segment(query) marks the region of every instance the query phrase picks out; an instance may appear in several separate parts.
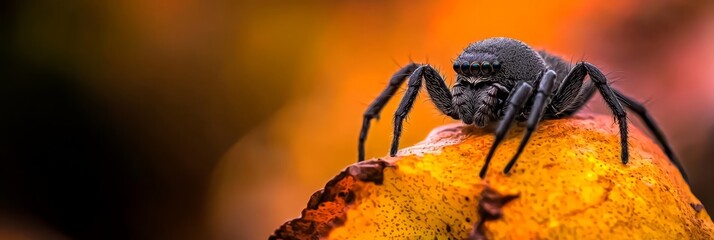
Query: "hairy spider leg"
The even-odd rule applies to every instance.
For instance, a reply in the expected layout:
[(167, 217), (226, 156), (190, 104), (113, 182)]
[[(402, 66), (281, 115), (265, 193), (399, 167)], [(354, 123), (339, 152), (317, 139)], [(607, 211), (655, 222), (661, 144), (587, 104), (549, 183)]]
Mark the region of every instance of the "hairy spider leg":
[(575, 81), (574, 79), (586, 77), (586, 72), (582, 71), (569, 71), (569, 72), (561, 83), (561, 85), (555, 95), (553, 95), (552, 100), (548, 107), (552, 110), (549, 117), (559, 118), (572, 115), (584, 106), (585, 106), (587, 101), (594, 95), (596, 88), (591, 80), (584, 85), (583, 86), (583, 81)]
[(535, 97), (527, 121), (527, 127), (524, 136), (521, 141), (515, 154), (504, 169), (504, 173), (507, 174), (513, 166), (520, 155), (523, 151), (531, 136), (542, 118), (545, 111), (545, 107), (549, 104), (555, 85), (556, 73), (549, 69), (544, 75), (539, 83)]
[(488, 166), (494, 154), (496, 149), (500, 144), (504, 138), (516, 116), (521, 110), (527, 101), (531, 96), (534, 88), (526, 82), (520, 82), (515, 86), (515, 90), (511, 92), (507, 99), (503, 117), (496, 130), (495, 135), (495, 139), (488, 154), (485, 162), (479, 175), (482, 179), (486, 174)]
[(431, 100), (441, 112), (458, 120), (457, 112), (453, 110), (452, 99), (452, 95), (444, 80), (435, 69), (428, 65), (423, 65), (415, 70), (413, 74), (410, 77), (408, 83), (408, 88), (395, 113), (394, 122), (394, 130), (393, 139), (390, 151), (390, 156), (395, 156), (397, 152), (402, 129), (403, 120), (406, 118), (412, 107), (421, 87), (423, 78), (425, 81), (425, 86)]
[(379, 119), (379, 114), (383, 108), (396, 92), (409, 75), (410, 76), (420, 65), (414, 63), (410, 63), (399, 70), (390, 78), (388, 85), (380, 94), (369, 106), (363, 115), (363, 122), (359, 137), (358, 146), (358, 162), (364, 161), (365, 155), (364, 145), (370, 127), (370, 123), (373, 118)]
[(608, 84), (605, 75), (595, 66), (587, 62), (579, 62), (573, 68), (570, 73), (577, 73), (575, 74), (567, 74), (574, 77), (565, 79), (564, 81), (576, 81), (580, 82), (584, 81), (586, 74), (590, 76), (590, 78), (615, 116), (619, 126), (621, 151), (621, 159), (623, 164), (627, 164), (629, 157), (627, 137), (628, 133), (626, 114), (619, 101), (612, 89)]
[[(587, 101), (589, 101), (597, 90), (595, 86), (592, 82), (588, 82), (588, 84), (582, 87), (582, 90), (578, 89), (576, 93), (575, 91), (576, 97), (572, 99), (569, 105), (563, 107), (561, 106), (557, 106), (553, 103), (551, 104), (553, 109), (557, 109), (556, 114), (552, 115), (558, 118), (573, 115), (583, 107), (586, 105)], [(557, 93), (553, 98), (552, 102), (555, 102), (555, 97), (561, 93)]]
[(616, 96), (627, 108), (636, 113), (645, 124), (650, 131), (655, 137), (662, 148), (672, 163), (676, 166), (686, 182), (689, 182), (689, 180), (685, 170), (682, 164), (678, 160), (659, 127), (653, 119), (649, 114), (647, 110), (642, 104), (631, 98), (627, 96), (615, 89), (613, 89)]

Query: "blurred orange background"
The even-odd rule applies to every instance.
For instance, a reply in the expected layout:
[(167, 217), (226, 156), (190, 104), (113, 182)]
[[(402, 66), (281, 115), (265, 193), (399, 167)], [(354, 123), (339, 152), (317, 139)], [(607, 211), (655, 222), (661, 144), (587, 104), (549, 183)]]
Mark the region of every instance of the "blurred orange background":
[[(669, 0), (655, 1), (464, 1), (395, 1), (387, 3), (372, 1), (313, 1), (298, 3), (283, 1), (199, 1), (195, 0), (98, 2), (97, 1), (11, 1), (3, 5), (3, 73), (0, 103), (0, 164), (0, 238), (31, 239), (29, 232), (50, 239), (264, 239), (283, 222), (299, 215), (310, 195), (345, 166), (356, 161), (357, 138), (363, 111), (385, 86), (392, 73), (410, 61), (436, 65), (450, 84), (453, 79), (452, 60), (471, 42), (490, 37), (505, 36), (519, 39), (538, 49), (546, 49), (573, 61), (586, 60), (602, 67), (617, 87), (645, 102), (689, 171), (694, 191), (707, 206), (714, 205), (714, 186), (710, 186), (714, 135), (714, 25), (714, 2)], [(449, 122), (422, 96), (416, 105), (405, 128), (401, 147), (420, 141), (433, 127)], [(367, 144), (367, 158), (385, 156), (391, 137), (391, 118), (398, 100), (392, 100), (382, 113), (383, 120), (372, 124)], [(589, 104), (591, 111), (610, 114), (598, 96)]]

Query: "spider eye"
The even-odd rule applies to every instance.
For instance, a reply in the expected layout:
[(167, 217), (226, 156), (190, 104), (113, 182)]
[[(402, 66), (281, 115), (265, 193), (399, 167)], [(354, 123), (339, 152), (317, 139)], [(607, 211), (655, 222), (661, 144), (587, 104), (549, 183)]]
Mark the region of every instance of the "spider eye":
[(470, 66), (469, 63), (464, 61), (465, 62), (461, 62), (460, 69), (461, 73), (469, 73), (470, 69), (469, 71)]
[(460, 72), (460, 62), (456, 61), (458, 62), (454, 62), (453, 67), (454, 71), (458, 73)]
[(498, 61), (494, 61), (492, 65), (493, 71), (495, 73), (500, 71), (501, 67), (501, 63)]
[(476, 75), (478, 75), (480, 65), (476, 62), (475, 62), (470, 65), (470, 69), (469, 69), (471, 74)]
[(492, 65), (489, 62), (485, 61), (481, 63), (481, 71), (484, 75), (488, 75), (492, 73), (493, 71)]

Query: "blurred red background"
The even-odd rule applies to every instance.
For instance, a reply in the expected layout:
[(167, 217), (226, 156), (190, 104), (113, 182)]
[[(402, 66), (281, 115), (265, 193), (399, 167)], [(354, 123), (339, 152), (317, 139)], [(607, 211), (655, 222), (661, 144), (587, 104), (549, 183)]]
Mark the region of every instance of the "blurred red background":
[[(318, 2), (252, 1), (140, 1), (105, 2), (81, 1), (10, 1), (2, 4), (2, 75), (0, 94), (0, 237), (15, 239), (53, 239), (264, 239), (285, 220), (298, 216), (310, 195), (345, 166), (356, 160), (356, 141), (363, 111), (385, 86), (389, 76), (409, 60), (438, 66), (450, 84), (454, 77), (450, 62), (471, 42), (494, 36), (508, 36), (556, 53), (572, 61), (587, 60), (602, 67), (619, 88), (645, 102), (688, 169), (695, 193), (708, 206), (714, 204), (714, 187), (706, 185), (711, 181), (714, 127), (714, 44), (714, 2), (677, 0), (601, 2), (597, 1), (455, 1), (435, 3), (423, 1), (396, 1), (388, 3), (369, 1)], [(402, 147), (420, 141), (431, 128), (451, 121), (438, 113), (423, 96), (412, 112), (403, 137)], [(385, 156), (391, 135), (391, 119), (396, 99), (383, 110), (383, 120), (373, 124), (367, 144), (367, 157)], [(610, 114), (598, 97), (589, 106), (592, 111)]]

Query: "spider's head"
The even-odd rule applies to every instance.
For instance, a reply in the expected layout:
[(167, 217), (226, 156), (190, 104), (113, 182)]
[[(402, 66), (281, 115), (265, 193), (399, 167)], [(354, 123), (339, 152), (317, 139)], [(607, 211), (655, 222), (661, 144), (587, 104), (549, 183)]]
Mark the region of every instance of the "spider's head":
[(474, 85), (481, 83), (496, 82), (508, 87), (513, 87), (519, 81), (527, 81), (538, 79), (542, 73), (546, 70), (545, 62), (539, 54), (528, 46), (520, 41), (508, 38), (490, 38), (470, 44), (459, 56), (455, 61), (453, 67), (458, 75), (456, 80), (467, 82)]

